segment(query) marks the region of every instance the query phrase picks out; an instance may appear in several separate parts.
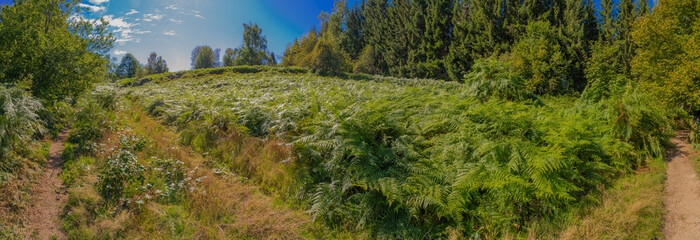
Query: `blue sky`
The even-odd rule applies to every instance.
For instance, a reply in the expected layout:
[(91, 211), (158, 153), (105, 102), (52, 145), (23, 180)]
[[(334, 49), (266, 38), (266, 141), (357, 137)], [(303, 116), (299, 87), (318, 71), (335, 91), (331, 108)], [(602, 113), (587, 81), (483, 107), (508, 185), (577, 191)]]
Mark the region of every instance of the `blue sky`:
[[(111, 54), (119, 58), (128, 52), (133, 54), (144, 63), (149, 53), (155, 51), (167, 61), (171, 71), (190, 69), (190, 53), (195, 46), (205, 44), (222, 49), (239, 47), (242, 43), (243, 23), (257, 23), (263, 30), (263, 34), (267, 37), (269, 50), (274, 52), (278, 56), (282, 55), (287, 45), (306, 32), (314, 25), (319, 25), (318, 15), (323, 11), (332, 12), (334, 0), (169, 0), (165, 1), (151, 0), (83, 0), (82, 7), (89, 9), (80, 14), (85, 18), (96, 19), (103, 17), (109, 21), (117, 39)], [(13, 0), (0, 0), (0, 4), (8, 4)], [(349, 0), (351, 6), (361, 0)], [(601, 0), (595, 0), (596, 4)]]
[[(112, 51), (113, 55), (120, 58), (127, 52), (132, 53), (143, 63), (150, 52), (155, 51), (166, 60), (171, 71), (190, 69), (190, 53), (195, 46), (206, 44), (214, 48), (221, 48), (222, 52), (227, 48), (239, 47), (242, 43), (243, 23), (257, 23), (263, 30), (263, 34), (267, 37), (269, 50), (280, 57), (289, 43), (309, 30), (311, 26), (319, 24), (318, 15), (323, 11), (330, 12), (333, 8), (333, 0), (176, 0), (166, 1), (144, 0), (83, 0), (83, 7), (90, 9), (80, 14), (85, 18), (96, 19), (102, 17), (109, 21), (117, 40)], [(3, 4), (9, 0), (0, 0)]]

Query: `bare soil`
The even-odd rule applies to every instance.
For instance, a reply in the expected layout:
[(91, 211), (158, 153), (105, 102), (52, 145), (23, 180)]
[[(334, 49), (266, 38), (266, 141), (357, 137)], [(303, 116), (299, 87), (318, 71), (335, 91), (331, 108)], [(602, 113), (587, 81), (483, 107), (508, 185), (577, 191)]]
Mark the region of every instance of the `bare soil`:
[(63, 160), (62, 155), (67, 132), (63, 132), (51, 145), (49, 158), (45, 172), (34, 186), (33, 191), (32, 203), (26, 210), (25, 214), (26, 218), (26, 228), (24, 232), (27, 239), (65, 239), (66, 237), (60, 229), (59, 220), (61, 209), (68, 197), (67, 192), (61, 180), (58, 175), (61, 173)]
[(677, 132), (677, 137), (672, 140), (675, 148), (668, 152), (668, 158), (669, 160), (667, 172), (666, 191), (664, 198), (664, 204), (668, 211), (665, 217), (665, 222), (663, 232), (665, 238), (669, 240), (682, 239), (696, 239), (700, 238), (700, 180), (697, 175), (692, 160), (696, 154), (688, 140), (688, 131)]

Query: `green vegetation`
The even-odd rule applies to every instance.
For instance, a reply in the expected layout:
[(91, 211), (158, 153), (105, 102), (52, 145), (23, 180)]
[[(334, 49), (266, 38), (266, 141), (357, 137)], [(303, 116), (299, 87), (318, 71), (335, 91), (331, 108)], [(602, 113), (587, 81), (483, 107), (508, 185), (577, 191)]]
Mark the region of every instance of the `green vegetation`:
[(114, 41), (113, 34), (107, 31), (107, 23), (103, 21), (90, 21), (70, 17), (79, 10), (77, 1), (62, 0), (54, 1), (32, 0), (20, 0), (11, 5), (2, 5), (0, 17), (0, 73), (0, 83), (14, 85), (27, 86), (35, 97), (51, 103), (61, 101), (69, 97), (74, 97), (91, 87), (92, 83), (100, 79), (103, 75), (107, 61), (104, 56), (111, 48)]
[[(539, 2), (480, 0), (368, 0), (349, 8), (347, 1), (336, 1), (334, 12), (320, 14), (321, 24), (288, 46), (280, 68), (257, 24), (244, 24), (243, 46), (226, 50), (220, 63), (220, 50), (204, 45), (191, 50), (192, 70), (170, 73), (166, 61), (153, 52), (144, 66), (131, 54), (126, 54), (119, 65), (107, 55), (114, 40), (104, 21), (87, 21), (77, 17), (80, 1), (18, 0), (0, 9), (0, 164), (0, 238), (17, 238), (23, 221), (19, 214), (29, 201), (29, 186), (48, 156), (48, 144), (40, 142), (70, 127), (63, 154), (65, 162), (60, 176), (69, 191), (61, 226), (70, 239), (275, 239), (279, 238), (352, 239), (649, 239), (662, 237), (664, 157), (676, 130), (692, 128), (691, 140), (698, 145), (700, 130), (688, 121), (698, 109), (700, 0), (660, 0), (652, 13), (646, 1), (603, 0), (597, 15), (592, 1), (562, 0)], [(93, 83), (116, 76), (122, 80), (93, 87)]]
[[(362, 81), (328, 78), (305, 74), (226, 74), (217, 77), (203, 76), (145, 85), (123, 90), (151, 114), (182, 131), (180, 141), (210, 155), (233, 170), (253, 179), (265, 188), (291, 201), (297, 201), (309, 207), (314, 217), (331, 225), (371, 230), (373, 238), (419, 238), (423, 235), (444, 236), (451, 234), (497, 236), (505, 231), (518, 232), (531, 221), (566, 214), (570, 206), (594, 191), (601, 184), (610, 183), (620, 173), (643, 167), (648, 157), (660, 157), (672, 134), (674, 113), (649, 103), (656, 101), (643, 95), (632, 82), (610, 90), (619, 93), (596, 101), (566, 97), (537, 99), (518, 92), (518, 78), (505, 78), (502, 85), (474, 85), (478, 82), (488, 83), (500, 80), (499, 65), (485, 64), (469, 80), (475, 84), (463, 84), (426, 80), (409, 80), (377, 77)], [(250, 159), (240, 140), (234, 140), (237, 132), (274, 141), (278, 136), (294, 145), (288, 160), (283, 157)], [(473, 98), (475, 92), (488, 94)]]
[(46, 160), (48, 155), (48, 145), (39, 143), (34, 139), (34, 135), (40, 135), (44, 130), (38, 113), (43, 110), (41, 103), (21, 89), (13, 88), (7, 89), (0, 86), (0, 238), (15, 238), (18, 223), (23, 221), (18, 211), (26, 206), (30, 191), (30, 183), (35, 177), (37, 171)]
[[(112, 88), (101, 88), (80, 101), (78, 105), (82, 110), (77, 113), (66, 149), (64, 170), (61, 176), (69, 191), (69, 198), (63, 218), (63, 227), (70, 239), (234, 239), (319, 238), (327, 236), (344, 239), (346, 234), (329, 230), (312, 222), (308, 215), (276, 202), (247, 181), (222, 167), (217, 163), (193, 153), (187, 148), (176, 144), (177, 136), (128, 103), (121, 102), (117, 108), (117, 101)], [(90, 146), (78, 154), (73, 146)]]

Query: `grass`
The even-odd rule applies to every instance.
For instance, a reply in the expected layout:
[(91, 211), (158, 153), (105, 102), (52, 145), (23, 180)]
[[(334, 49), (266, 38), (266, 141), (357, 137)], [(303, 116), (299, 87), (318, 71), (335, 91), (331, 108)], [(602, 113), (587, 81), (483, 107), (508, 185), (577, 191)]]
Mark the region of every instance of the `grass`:
[(664, 183), (666, 176), (666, 163), (662, 158), (650, 159), (648, 167), (622, 177), (606, 188), (602, 188), (596, 193), (585, 199), (567, 215), (556, 221), (533, 221), (530, 231), (520, 237), (530, 239), (659, 239), (663, 238), (662, 232), (665, 210), (663, 203)]
[[(135, 107), (125, 107), (118, 110), (115, 121), (110, 125), (115, 130), (104, 132), (104, 137), (96, 144), (95, 157), (79, 157), (66, 164), (62, 177), (69, 187), (70, 197), (68, 202), (67, 213), (64, 217), (64, 227), (72, 238), (169, 239), (286, 239), (319, 238), (331, 236), (339, 238), (350, 238), (348, 234), (331, 230), (313, 223), (308, 214), (291, 208), (262, 193), (259, 187), (247, 182), (244, 178), (218, 168), (214, 161), (187, 147), (177, 144), (178, 135), (151, 118)], [(123, 145), (126, 138), (144, 143), (134, 151), (138, 161), (148, 169), (145, 175), (146, 182), (156, 184), (164, 179), (161, 173), (168, 169), (150, 170), (156, 168), (153, 162), (146, 161), (153, 158), (170, 159), (182, 162), (187, 176), (193, 180), (181, 197), (148, 201), (139, 194), (132, 196), (132, 202), (126, 206), (111, 203), (104, 198), (95, 187), (101, 170), (106, 159), (122, 148), (135, 146), (131, 144)], [(146, 201), (142, 204), (133, 204), (137, 199)], [(157, 197), (152, 190), (146, 192)]]
[(49, 153), (50, 141), (47, 140), (39, 142), (31, 142), (25, 145), (26, 148), (21, 156), (14, 155), (7, 159), (0, 159), (3, 163), (5, 167), (10, 167), (9, 171), (0, 170), (0, 239), (21, 239), (23, 224), (23, 213), (29, 203), (33, 201), (31, 193), (33, 184), (43, 171), (43, 166), (47, 161)]

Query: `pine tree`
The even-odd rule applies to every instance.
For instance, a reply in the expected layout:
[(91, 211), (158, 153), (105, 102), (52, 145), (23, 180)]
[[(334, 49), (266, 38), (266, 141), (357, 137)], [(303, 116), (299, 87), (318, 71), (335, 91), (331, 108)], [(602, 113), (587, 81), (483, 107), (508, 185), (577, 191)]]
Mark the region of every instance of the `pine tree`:
[(449, 49), (449, 53), (446, 57), (445, 64), (449, 78), (455, 81), (462, 81), (465, 75), (471, 66), (473, 58), (471, 56), (471, 46), (467, 40), (467, 36), (469, 33), (470, 11), (468, 7), (468, 3), (460, 1), (456, 1), (453, 7), (452, 14), (452, 23), (453, 27), (452, 34), (452, 41)]
[(636, 48), (631, 35), (633, 24), (639, 15), (633, 0), (622, 0), (619, 6), (619, 12), (615, 24), (615, 28), (617, 35), (615, 39), (615, 43), (619, 50), (619, 60), (624, 68), (622, 69), (624, 74), (629, 74), (631, 69), (631, 61), (635, 54)]
[(615, 36), (615, 19), (617, 14), (616, 11), (616, 4), (611, 0), (601, 0), (601, 9), (600, 13), (601, 17), (600, 22), (600, 33), (601, 31), (600, 40), (611, 42)]
[(342, 33), (344, 34), (342, 46), (344, 51), (349, 55), (351, 59), (357, 59), (364, 47), (364, 40), (363, 31), (364, 17), (360, 7), (360, 5), (354, 5), (349, 11), (346, 17), (345, 22), (345, 26), (346, 30)]
[(563, 50), (566, 59), (567, 77), (566, 82), (577, 90), (583, 90), (586, 85), (585, 73), (584, 72), (587, 61), (591, 36), (586, 36), (589, 34), (586, 24), (590, 14), (587, 10), (586, 3), (579, 0), (566, 0), (565, 5), (559, 38), (562, 42)]

